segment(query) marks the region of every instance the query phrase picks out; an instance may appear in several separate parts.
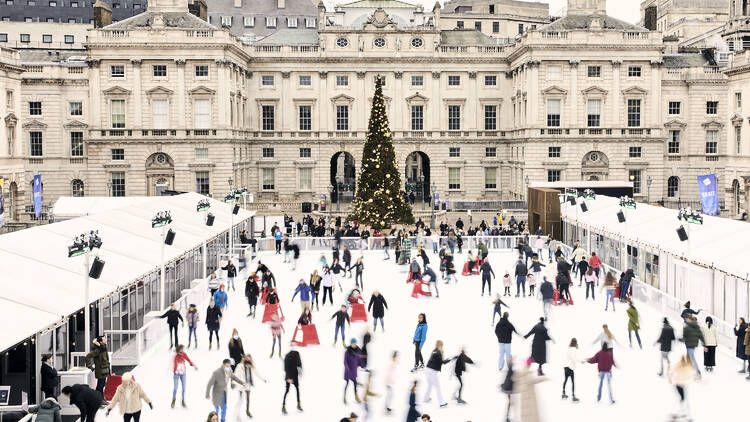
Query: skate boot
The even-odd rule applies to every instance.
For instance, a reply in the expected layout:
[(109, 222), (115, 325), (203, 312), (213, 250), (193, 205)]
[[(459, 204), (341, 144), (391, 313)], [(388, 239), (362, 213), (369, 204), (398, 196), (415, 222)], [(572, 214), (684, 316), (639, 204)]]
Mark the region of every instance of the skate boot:
[(171, 408), (174, 409), (175, 407), (175, 400), (174, 398), (171, 402)]
[(297, 410), (300, 412), (304, 411), (303, 410), (300, 403), (298, 403), (297, 406)]
[(183, 400), (182, 400), (181, 404), (183, 408), (187, 408), (186, 402)]
[(285, 405), (283, 405), (282, 408), (282, 413), (283, 415), (287, 415), (287, 411)]

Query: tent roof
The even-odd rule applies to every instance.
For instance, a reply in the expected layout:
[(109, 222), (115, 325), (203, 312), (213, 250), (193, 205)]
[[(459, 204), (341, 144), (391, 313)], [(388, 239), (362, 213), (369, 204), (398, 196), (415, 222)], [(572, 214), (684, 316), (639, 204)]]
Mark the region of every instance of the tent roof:
[[(616, 215), (619, 210), (619, 198), (597, 195), (595, 200), (583, 200), (589, 209), (585, 214), (580, 208), (581, 197), (574, 208), (566, 201), (561, 208), (562, 216), (570, 220), (578, 220), (582, 225), (590, 227), (601, 233), (626, 237), (634, 244), (644, 244), (655, 249), (686, 258), (695, 263), (714, 268), (746, 279), (750, 273), (750, 265), (746, 257), (746, 251), (750, 249), (750, 224), (732, 219), (709, 216), (704, 216), (704, 225), (691, 224), (677, 219), (678, 210), (638, 203), (635, 210), (625, 209), (626, 223), (619, 223)], [(681, 242), (675, 230), (682, 225), (688, 230), (689, 242)]]
[[(167, 262), (227, 231), (230, 224), (231, 205), (209, 198), (215, 219), (214, 225), (209, 227), (204, 224), (204, 214), (196, 211), (197, 202), (207, 197), (195, 193), (188, 193), (175, 196), (140, 198), (123, 202), (121, 207), (111, 206), (113, 202), (99, 198), (74, 198), (82, 201), (65, 201), (68, 211), (74, 211), (76, 202), (84, 209), (91, 211), (90, 215), (0, 235), (0, 264), (5, 276), (0, 287), (0, 320), (15, 322), (5, 330), (0, 338), (0, 352), (22, 340), (53, 325), (84, 307), (84, 256), (68, 258), (67, 251), (75, 236), (97, 229), (103, 242), (102, 248), (94, 252), (107, 263), (99, 280), (90, 280), (90, 300), (93, 302), (114, 292), (158, 268), (160, 264), (161, 229), (151, 229), (151, 219), (158, 211), (170, 210), (173, 220), (171, 228), (177, 233), (173, 245), (165, 247), (165, 258)], [(235, 218), (235, 225), (253, 216), (253, 212), (242, 210)], [(105, 204), (98, 211), (95, 204)]]

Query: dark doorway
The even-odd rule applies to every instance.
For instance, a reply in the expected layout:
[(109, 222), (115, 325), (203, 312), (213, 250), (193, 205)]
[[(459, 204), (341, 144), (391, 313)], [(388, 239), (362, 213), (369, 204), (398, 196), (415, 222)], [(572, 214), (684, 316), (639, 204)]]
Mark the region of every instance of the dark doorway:
[(331, 200), (333, 203), (340, 202), (352, 202), (356, 189), (356, 168), (354, 158), (350, 152), (341, 151), (336, 153), (331, 157), (330, 176), (330, 186), (332, 187)]
[(430, 186), (431, 182), (430, 177), (430, 162), (429, 157), (426, 153), (419, 151), (415, 151), (407, 156), (405, 167), (405, 190), (408, 195), (414, 194), (415, 200), (429, 203), (431, 197)]

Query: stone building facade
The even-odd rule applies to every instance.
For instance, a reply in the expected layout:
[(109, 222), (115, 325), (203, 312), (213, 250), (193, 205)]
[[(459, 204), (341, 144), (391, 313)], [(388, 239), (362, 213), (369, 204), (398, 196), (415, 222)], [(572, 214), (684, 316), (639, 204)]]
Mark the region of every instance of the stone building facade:
[(736, 66), (726, 74), (707, 51), (666, 52), (663, 34), (605, 16), (604, 0), (570, 0), (567, 16), (503, 42), (473, 29), (444, 28), (444, 12), (394, 0), (364, 0), (331, 9), (318, 6), (315, 28), (282, 29), (248, 46), (227, 31), (187, 13), (187, 1), (151, 0), (147, 12), (90, 32), (83, 50), (64, 51), (58, 59), (40, 60), (39, 53), (25, 52), (11, 61), (14, 72), (0, 75), (0, 82), (21, 85), (13, 91), (16, 149), (13, 155), (1, 148), (1, 176), (19, 188), (11, 207), (20, 218), (31, 203), (30, 183), (34, 174), (43, 174), (45, 204), (62, 195), (156, 195), (165, 190), (194, 191), (222, 197), (231, 185), (247, 187), (259, 202), (318, 202), (322, 196), (347, 201), (356, 187), (375, 78), (382, 78), (399, 167), (407, 189), (426, 200), (434, 193), (447, 200), (524, 199), (528, 182), (591, 180), (633, 181), (638, 200), (661, 201), (670, 206), (698, 201), (696, 175), (717, 172), (727, 216), (744, 210), (747, 135), (734, 92), (747, 85)]

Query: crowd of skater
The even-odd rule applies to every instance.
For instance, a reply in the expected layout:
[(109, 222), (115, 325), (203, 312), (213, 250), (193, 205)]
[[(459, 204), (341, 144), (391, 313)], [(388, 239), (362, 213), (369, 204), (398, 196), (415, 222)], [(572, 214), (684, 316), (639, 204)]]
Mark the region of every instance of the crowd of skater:
[[(301, 348), (319, 343), (316, 323), (328, 321), (334, 334), (333, 347), (342, 346), (343, 404), (353, 401), (361, 407), (361, 417), (352, 412), (341, 421), (369, 420), (381, 410), (391, 415), (396, 394), (394, 388), (403, 356), (393, 351), (388, 368), (373, 370), (368, 348), (373, 338), (386, 330), (387, 298), (373, 285), (364, 286), (365, 257), (336, 240), (329, 251), (322, 253), (310, 275), (299, 279), (292, 290), (280, 291), (274, 273), (264, 260), (249, 263), (243, 287), (238, 279), (240, 272), (231, 260), (208, 278), (209, 306), (202, 312), (192, 303), (184, 315), (173, 305), (161, 316), (169, 328), (173, 383), (170, 407), (188, 407), (185, 399), (189, 370), (198, 368), (190, 357), (190, 349), (198, 348), (198, 332), (204, 325), (208, 335), (208, 349), (223, 350), (224, 358), (207, 364), (217, 365), (205, 387), (205, 396), (213, 410), (206, 420), (224, 422), (232, 402), (237, 416), (252, 417), (251, 392), (260, 383), (284, 386), (280, 414), (288, 414), (287, 397), (294, 390), (296, 410), (303, 413), (300, 386), (303, 364)], [(443, 222), (434, 233), (420, 221), (412, 229), (393, 228), (384, 239), (382, 260), (404, 268), (407, 280), (414, 286), (413, 295), (440, 298), (439, 285), (460, 283), (457, 275), (482, 278), (480, 296), (491, 296), (491, 321), (498, 344), (499, 391), (509, 397), (505, 420), (538, 421), (535, 384), (546, 380), (548, 343), (554, 338), (568, 345), (561, 370), (563, 377), (561, 400), (581, 401), (576, 394), (576, 373), (584, 364), (594, 365), (598, 374), (597, 401), (616, 402), (612, 387), (612, 370), (617, 367), (616, 349), (625, 346), (605, 323), (593, 343), (599, 350), (591, 356), (583, 355), (577, 338), (564, 338), (562, 333), (551, 333), (547, 326), (553, 306), (573, 306), (571, 287), (585, 287), (585, 300), (596, 301), (596, 293), (603, 292), (603, 311), (625, 306), (629, 348), (642, 347), (639, 307), (632, 299), (633, 270), (627, 270), (617, 275), (607, 270), (595, 252), (588, 253), (577, 241), (568, 254), (559, 243), (538, 230), (532, 235), (523, 222), (503, 221), (499, 213), (491, 223), (466, 228), (460, 218), (453, 226)], [(682, 330), (674, 328), (665, 317), (656, 344), (660, 352), (660, 377), (667, 377), (674, 387), (679, 417), (689, 418), (688, 387), (716, 367), (717, 331), (710, 316), (704, 317), (687, 302), (682, 310)], [(413, 380), (408, 395), (407, 422), (433, 420), (417, 408), (435, 401), (436, 411), (449, 405), (441, 385), (442, 374), (449, 371), (457, 382), (453, 398), (458, 405), (466, 404), (463, 374), (476, 364), (464, 347), (449, 353), (442, 340), (430, 337), (427, 313), (417, 313), (411, 342), (414, 349)], [(92, 422), (101, 407), (108, 413), (117, 406), (126, 421), (140, 422), (142, 407), (154, 405), (130, 373), (114, 376), (109, 365), (106, 337), (96, 337), (86, 360), (98, 381), (95, 389), (79, 384), (61, 390), (80, 411), (82, 422)], [(268, 325), (270, 357), (281, 358), (284, 375), (283, 380), (265, 379), (234, 327), (230, 339), (221, 339), (219, 334), (230, 296), (244, 295), (249, 323)], [(518, 257), (513, 267), (496, 272), (489, 260), (489, 246), (478, 238), (471, 249), (465, 248), (465, 237), (491, 232), (499, 227), (512, 227), (512, 231), (524, 234), (517, 246)], [(735, 325), (736, 356), (743, 363), (740, 372), (750, 380), (747, 362), (750, 351), (750, 329), (743, 318)], [(294, 270), (300, 253), (293, 240), (276, 227), (277, 251)], [(511, 306), (539, 306), (539, 319), (522, 323), (530, 328), (518, 330)], [(59, 416), (55, 389), (45, 390), (46, 400), (29, 411)], [(370, 236), (369, 229), (353, 224), (336, 227), (333, 238)], [(373, 328), (360, 335), (346, 336), (351, 322), (370, 320)], [(47, 362), (42, 367), (42, 387), (53, 385), (56, 374)], [(299, 314), (284, 315), (280, 297), (299, 304)], [(530, 353), (511, 349), (514, 338), (531, 339)], [(375, 392), (372, 388), (372, 377), (382, 377), (386, 391)], [(294, 334), (286, 332), (283, 321), (297, 318)], [(372, 409), (372, 397), (383, 396), (384, 409)], [(187, 346), (180, 341), (179, 328), (187, 324)], [(315, 224), (308, 216), (303, 221), (307, 227), (327, 226), (325, 220)], [(500, 275), (503, 289), (492, 293), (492, 283)], [(254, 350), (263, 341), (253, 338)], [(466, 260), (456, 260), (466, 249)], [(382, 231), (374, 231), (372, 236), (382, 236)], [(698, 363), (702, 349), (702, 366)]]

